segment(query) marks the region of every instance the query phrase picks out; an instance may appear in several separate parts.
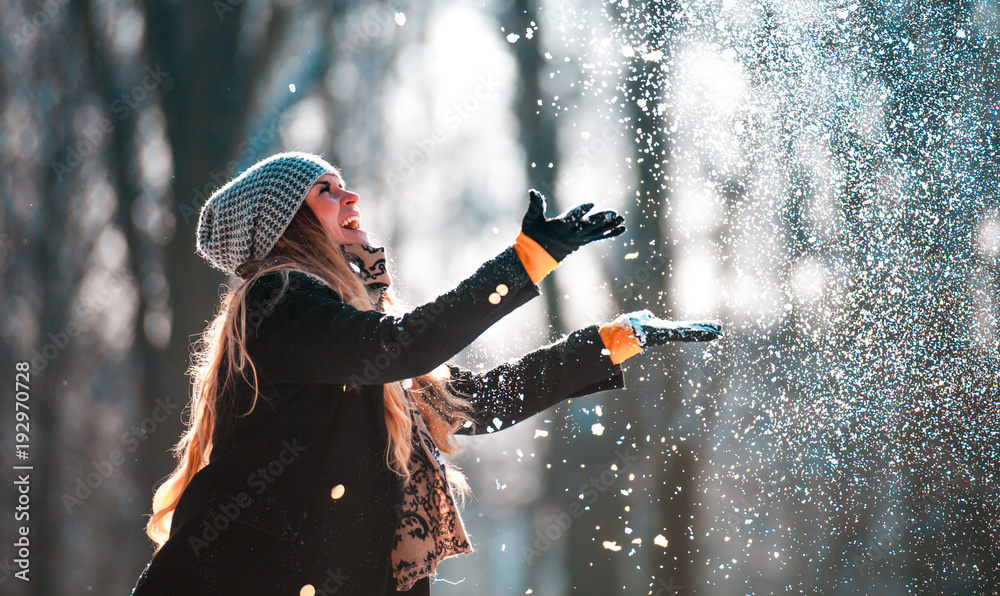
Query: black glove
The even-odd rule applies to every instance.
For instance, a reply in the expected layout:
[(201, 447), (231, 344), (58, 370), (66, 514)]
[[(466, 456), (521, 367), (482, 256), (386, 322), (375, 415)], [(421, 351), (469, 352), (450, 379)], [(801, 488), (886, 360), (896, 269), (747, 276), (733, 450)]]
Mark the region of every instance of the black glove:
[(580, 247), (593, 241), (617, 236), (625, 232), (624, 217), (610, 210), (584, 216), (595, 204), (589, 203), (580, 205), (552, 219), (545, 219), (546, 202), (544, 197), (536, 190), (532, 189), (529, 193), (530, 204), (522, 222), (521, 231), (541, 246), (558, 262)]
[(715, 321), (679, 322), (660, 319), (656, 317), (648, 310), (642, 310), (621, 316), (631, 327), (640, 346), (644, 348), (650, 346), (660, 346), (673, 341), (693, 342), (698, 341), (711, 341), (723, 336), (721, 324)]

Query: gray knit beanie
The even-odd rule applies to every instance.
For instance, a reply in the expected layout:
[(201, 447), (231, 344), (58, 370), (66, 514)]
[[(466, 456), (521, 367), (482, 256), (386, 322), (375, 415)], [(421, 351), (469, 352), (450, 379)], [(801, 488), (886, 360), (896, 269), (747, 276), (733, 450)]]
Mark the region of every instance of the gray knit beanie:
[(258, 162), (212, 194), (201, 210), (197, 233), (197, 251), (215, 267), (235, 276), (237, 268), (248, 261), (265, 257), (288, 226), (315, 181), (325, 173), (338, 173), (333, 166), (317, 155), (299, 152), (287, 152), (274, 155)]

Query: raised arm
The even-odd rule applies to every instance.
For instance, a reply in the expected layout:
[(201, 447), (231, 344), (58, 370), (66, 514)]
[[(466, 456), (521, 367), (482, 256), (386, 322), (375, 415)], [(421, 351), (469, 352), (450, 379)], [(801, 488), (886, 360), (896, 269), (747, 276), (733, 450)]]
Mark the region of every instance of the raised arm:
[[(254, 329), (248, 324), (248, 350), (262, 376), (270, 383), (325, 383), (346, 385), (379, 384), (409, 378), (430, 372), (463, 349), (499, 319), (539, 294), (514, 249), (509, 247), (479, 268), (474, 274), (434, 300), (398, 317), (371, 311), (362, 311), (340, 301), (332, 289), (302, 273), (292, 273), (292, 287), (270, 312), (259, 317), (259, 325)], [(249, 304), (267, 304), (279, 280), (276, 273), (257, 280), (248, 299)]]

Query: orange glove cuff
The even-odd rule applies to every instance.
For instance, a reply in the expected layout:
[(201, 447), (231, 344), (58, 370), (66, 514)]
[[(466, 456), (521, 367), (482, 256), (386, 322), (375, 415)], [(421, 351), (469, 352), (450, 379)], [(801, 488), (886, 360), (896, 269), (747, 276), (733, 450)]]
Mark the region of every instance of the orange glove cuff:
[(540, 245), (520, 230), (517, 238), (512, 246), (519, 257), (534, 284), (539, 282), (552, 270), (558, 266), (558, 262)]
[(620, 317), (614, 321), (599, 327), (599, 333), (605, 346), (610, 352), (611, 361), (615, 364), (619, 364), (626, 359), (643, 351), (636, 338), (629, 324)]

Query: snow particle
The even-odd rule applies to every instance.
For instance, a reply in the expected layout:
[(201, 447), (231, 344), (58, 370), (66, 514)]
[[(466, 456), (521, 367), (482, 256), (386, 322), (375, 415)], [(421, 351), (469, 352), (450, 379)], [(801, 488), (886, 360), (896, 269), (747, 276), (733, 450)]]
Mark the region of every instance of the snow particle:
[(606, 549), (615, 552), (621, 551), (622, 547), (617, 544), (616, 541), (603, 541), (602, 545)]

